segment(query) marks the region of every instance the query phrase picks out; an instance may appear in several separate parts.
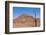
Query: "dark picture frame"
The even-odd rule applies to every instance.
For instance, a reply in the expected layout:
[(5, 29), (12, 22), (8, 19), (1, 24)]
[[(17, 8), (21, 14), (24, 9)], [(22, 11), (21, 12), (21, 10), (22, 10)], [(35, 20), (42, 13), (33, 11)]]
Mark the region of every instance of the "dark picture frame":
[[(41, 3), (33, 2), (26, 2), (14, 1), (5, 1), (5, 33), (7, 34), (11, 34), (22, 33), (28, 33), (39, 32), (45, 32), (45, 3)], [(39, 5), (43, 5), (43, 20), (44, 18), (43, 24), (44, 22), (43, 26), (43, 30), (35, 31), (28, 31), (16, 32), (9, 32), (9, 3), (16, 3), (27, 4), (34, 4)]]

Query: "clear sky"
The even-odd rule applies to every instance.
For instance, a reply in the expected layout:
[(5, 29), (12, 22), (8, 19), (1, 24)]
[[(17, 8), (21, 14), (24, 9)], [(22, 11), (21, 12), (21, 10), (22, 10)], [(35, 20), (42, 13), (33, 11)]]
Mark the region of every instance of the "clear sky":
[(25, 13), (31, 16), (35, 17), (35, 12), (36, 14), (36, 18), (39, 18), (40, 16), (40, 8), (33, 8), (29, 7), (31, 8), (27, 7), (13, 7), (13, 17), (18, 16), (19, 16), (24, 13)]

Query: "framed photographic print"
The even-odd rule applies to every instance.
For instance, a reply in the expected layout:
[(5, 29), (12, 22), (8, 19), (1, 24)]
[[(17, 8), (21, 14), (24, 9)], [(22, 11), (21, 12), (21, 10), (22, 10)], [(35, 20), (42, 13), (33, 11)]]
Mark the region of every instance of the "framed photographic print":
[(45, 4), (43, 3), (30, 2), (25, 2), (13, 1), (6, 1), (5, 4), (5, 33), (9, 34), (18, 33), (23, 33), (36, 32), (44, 32), (45, 30)]

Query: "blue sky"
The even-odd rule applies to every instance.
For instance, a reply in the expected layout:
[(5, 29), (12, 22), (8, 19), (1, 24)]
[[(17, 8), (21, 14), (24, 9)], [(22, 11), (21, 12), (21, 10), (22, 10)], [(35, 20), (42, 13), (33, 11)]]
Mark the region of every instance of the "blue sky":
[(15, 16), (19, 16), (24, 13), (29, 14), (27, 15), (35, 17), (35, 12), (36, 14), (36, 18), (39, 18), (40, 16), (40, 8), (33, 8), (29, 7), (31, 8), (27, 7), (13, 7), (13, 19)]

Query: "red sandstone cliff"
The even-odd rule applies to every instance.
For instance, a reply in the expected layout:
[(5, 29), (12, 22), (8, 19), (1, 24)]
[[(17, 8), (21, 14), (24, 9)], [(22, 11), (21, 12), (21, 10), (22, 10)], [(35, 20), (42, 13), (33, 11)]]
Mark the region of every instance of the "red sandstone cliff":
[(36, 27), (40, 26), (40, 19), (36, 18), (38, 19), (33, 18), (33, 16), (29, 16), (24, 14), (20, 16), (19, 16), (15, 19), (13, 21), (13, 25), (14, 29), (16, 27)]

